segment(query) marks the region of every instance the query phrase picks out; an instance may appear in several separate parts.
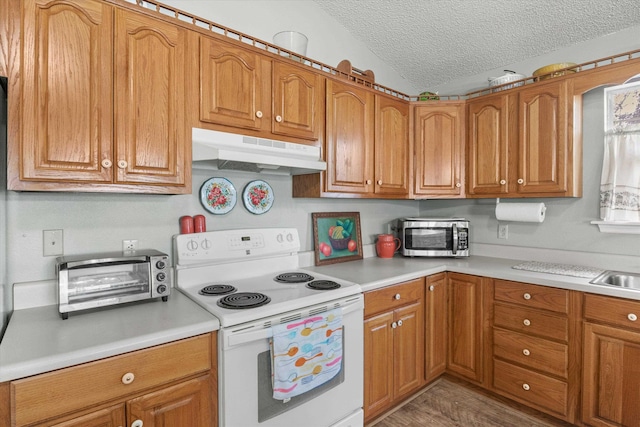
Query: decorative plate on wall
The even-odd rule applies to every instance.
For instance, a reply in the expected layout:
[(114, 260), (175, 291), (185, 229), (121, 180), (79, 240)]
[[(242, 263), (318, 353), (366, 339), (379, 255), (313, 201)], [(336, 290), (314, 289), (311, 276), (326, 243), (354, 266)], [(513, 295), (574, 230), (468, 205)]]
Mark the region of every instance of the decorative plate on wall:
[(200, 190), (200, 200), (204, 208), (208, 211), (214, 214), (225, 214), (232, 210), (236, 204), (237, 198), (236, 190), (232, 183), (226, 178), (213, 177), (204, 182)]
[(274, 200), (274, 194), (273, 190), (269, 184), (262, 180), (254, 180), (256, 181), (249, 182), (244, 189), (242, 197), (245, 206), (252, 214), (262, 214), (267, 212), (273, 204)]

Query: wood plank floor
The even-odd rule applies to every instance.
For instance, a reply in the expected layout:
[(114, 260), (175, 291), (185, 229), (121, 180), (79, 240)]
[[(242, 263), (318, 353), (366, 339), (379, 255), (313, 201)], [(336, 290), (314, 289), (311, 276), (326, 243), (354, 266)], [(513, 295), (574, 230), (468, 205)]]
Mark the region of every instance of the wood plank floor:
[(400, 408), (380, 419), (376, 420), (367, 427), (421, 427), (425, 426), (434, 427), (561, 427), (569, 425), (518, 405), (508, 404), (474, 389), (467, 384), (463, 384), (452, 378), (445, 377), (438, 380), (427, 389), (416, 396)]

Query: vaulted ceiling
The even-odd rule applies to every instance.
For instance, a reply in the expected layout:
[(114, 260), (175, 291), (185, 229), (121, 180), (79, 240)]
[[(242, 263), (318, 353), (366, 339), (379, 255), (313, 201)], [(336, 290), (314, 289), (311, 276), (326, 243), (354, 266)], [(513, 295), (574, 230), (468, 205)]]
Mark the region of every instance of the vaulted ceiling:
[[(640, 25), (640, 3), (636, 0), (455, 0), (314, 0), (318, 5), (341, 24), (358, 40), (415, 86), (427, 88), (498, 68), (582, 42)], [(640, 49), (640, 30), (637, 39)]]

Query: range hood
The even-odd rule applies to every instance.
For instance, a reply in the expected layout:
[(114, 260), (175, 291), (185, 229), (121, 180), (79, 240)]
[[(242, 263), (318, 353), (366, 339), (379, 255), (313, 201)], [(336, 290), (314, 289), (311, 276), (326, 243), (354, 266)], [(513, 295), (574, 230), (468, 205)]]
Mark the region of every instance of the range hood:
[(286, 175), (298, 175), (315, 173), (326, 170), (326, 164), (321, 158), (321, 151), (319, 147), (274, 140), (218, 131), (209, 130), (198, 128), (192, 128), (192, 147), (193, 167), (202, 169), (237, 170), (252, 172)]

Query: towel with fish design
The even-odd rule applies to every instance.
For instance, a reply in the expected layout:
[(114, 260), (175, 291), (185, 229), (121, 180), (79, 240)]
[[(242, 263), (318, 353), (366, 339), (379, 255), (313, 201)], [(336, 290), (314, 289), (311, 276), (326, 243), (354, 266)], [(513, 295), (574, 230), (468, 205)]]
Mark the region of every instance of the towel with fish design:
[(342, 364), (343, 347), (342, 309), (338, 308), (308, 318), (287, 323), (273, 326), (273, 337), (271, 341), (273, 398), (279, 400), (286, 400), (310, 390), (330, 380), (340, 372)]

